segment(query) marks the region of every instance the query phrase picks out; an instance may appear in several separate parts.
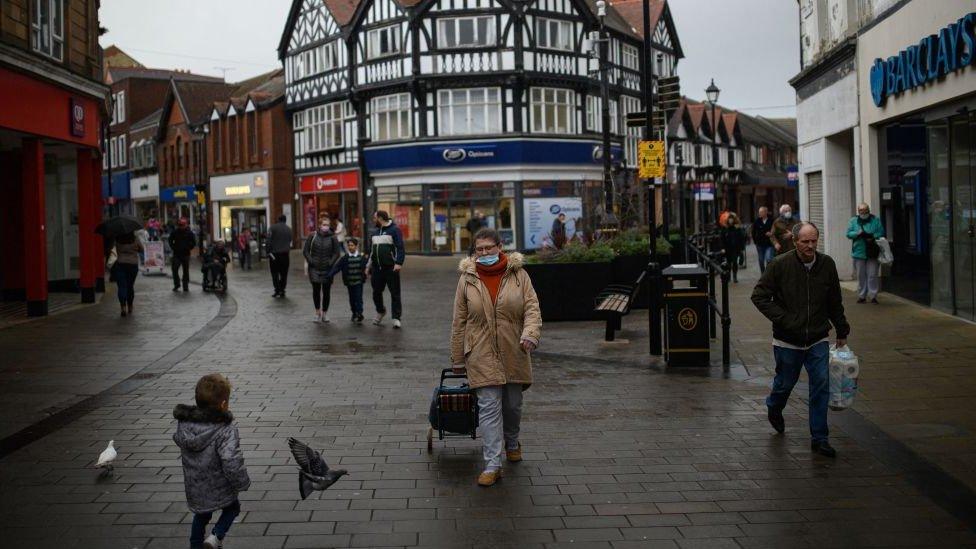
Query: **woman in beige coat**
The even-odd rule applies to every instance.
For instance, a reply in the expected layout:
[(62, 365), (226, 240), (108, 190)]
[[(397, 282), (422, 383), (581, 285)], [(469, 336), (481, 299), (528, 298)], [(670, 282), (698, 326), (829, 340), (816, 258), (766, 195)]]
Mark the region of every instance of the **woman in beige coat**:
[(501, 455), (503, 443), (508, 462), (522, 461), (521, 447), (518, 440), (521, 414), (522, 391), (532, 383), (530, 353), (538, 346), (541, 328), (541, 315), (537, 297), (528, 274), (523, 270), (523, 255), (516, 253), (502, 254), (499, 234), (492, 229), (481, 229), (475, 235), (474, 256), (463, 259), (459, 265), (460, 277), (455, 297), (451, 344), (451, 361), (456, 373), (467, 372), (470, 386), (476, 390), (479, 408), (479, 424), (483, 440), (484, 470), (478, 478), (479, 485), (491, 486), (501, 477)]

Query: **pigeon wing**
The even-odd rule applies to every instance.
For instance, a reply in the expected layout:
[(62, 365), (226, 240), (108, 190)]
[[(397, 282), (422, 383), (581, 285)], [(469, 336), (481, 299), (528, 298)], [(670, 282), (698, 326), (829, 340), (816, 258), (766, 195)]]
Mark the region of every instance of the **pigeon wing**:
[(296, 461), (303, 471), (311, 475), (318, 476), (324, 476), (329, 470), (328, 466), (319, 453), (305, 444), (293, 438), (289, 438), (288, 443), (292, 453)]

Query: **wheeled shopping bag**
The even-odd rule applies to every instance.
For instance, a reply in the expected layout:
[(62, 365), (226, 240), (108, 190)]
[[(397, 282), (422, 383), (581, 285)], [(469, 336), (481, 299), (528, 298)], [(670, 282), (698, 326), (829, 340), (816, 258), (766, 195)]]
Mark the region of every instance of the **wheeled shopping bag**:
[[(478, 408), (475, 390), (468, 385), (466, 374), (456, 374), (449, 368), (441, 371), (439, 386), (435, 387), (430, 406), (429, 417), (430, 427), (427, 434), (428, 452), (433, 451), (433, 435), (436, 430), (439, 440), (443, 440), (447, 437), (469, 437), (475, 440), (478, 423)], [(450, 380), (454, 380), (457, 384), (452, 384)]]

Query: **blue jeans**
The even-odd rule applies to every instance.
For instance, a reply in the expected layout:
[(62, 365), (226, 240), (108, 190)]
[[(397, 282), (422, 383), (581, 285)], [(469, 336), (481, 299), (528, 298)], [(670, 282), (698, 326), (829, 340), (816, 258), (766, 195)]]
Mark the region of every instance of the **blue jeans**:
[(364, 284), (360, 283), (360, 284), (351, 285), (347, 286), (349, 297), (350, 308), (353, 314), (362, 315), (364, 307), (363, 298), (363, 288)]
[(134, 283), (138, 273), (138, 265), (116, 262), (113, 268), (113, 275), (117, 284), (118, 291), (117, 296), (120, 304), (127, 305), (131, 305), (134, 300)]
[[(223, 540), (230, 528), (234, 520), (239, 514), (241, 510), (239, 501), (236, 500), (222, 509), (221, 514), (212, 531), (212, 532), (218, 539)], [(191, 548), (198, 548), (202, 546), (206, 536), (206, 528), (212, 518), (213, 512), (194, 514), (194, 519), (192, 524), (190, 542)]]
[(757, 244), (756, 247), (758, 255), (758, 260), (761, 273), (764, 272), (766, 265), (773, 259), (774, 255), (774, 246), (762, 246)]
[(808, 374), (809, 382), (809, 425), (813, 443), (826, 442), (828, 438), (828, 430), (827, 417), (829, 397), (829, 376), (828, 372), (829, 350), (829, 342), (821, 342), (806, 350), (796, 350), (773, 346), (776, 367), (772, 390), (765, 403), (771, 409), (781, 411), (785, 408), (791, 392), (798, 380), (801, 369), (805, 366)]

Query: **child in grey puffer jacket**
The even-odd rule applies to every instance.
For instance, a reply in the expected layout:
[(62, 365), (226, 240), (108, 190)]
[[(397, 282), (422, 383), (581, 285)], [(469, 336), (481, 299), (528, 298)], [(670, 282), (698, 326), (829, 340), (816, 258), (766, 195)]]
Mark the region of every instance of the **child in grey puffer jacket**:
[[(194, 514), (190, 540), (191, 549), (216, 549), (222, 546), (222, 541), (240, 510), (238, 493), (249, 489), (250, 481), (243, 459), (238, 429), (228, 408), (231, 387), (227, 378), (219, 374), (210, 374), (200, 379), (196, 385), (195, 396), (197, 406), (177, 405), (173, 416), (179, 421), (173, 440), (181, 450), (186, 495), (189, 508)], [(219, 508), (222, 512), (210, 535), (204, 539), (206, 529), (214, 512)]]

